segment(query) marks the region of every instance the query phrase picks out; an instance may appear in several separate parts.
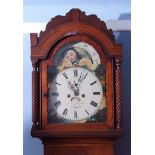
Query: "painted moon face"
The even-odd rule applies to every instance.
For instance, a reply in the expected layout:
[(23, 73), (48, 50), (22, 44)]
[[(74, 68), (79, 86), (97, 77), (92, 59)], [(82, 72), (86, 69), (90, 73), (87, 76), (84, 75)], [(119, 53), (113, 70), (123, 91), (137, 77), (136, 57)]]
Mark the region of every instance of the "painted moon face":
[(72, 63), (75, 62), (77, 55), (75, 51), (71, 49), (69, 49), (66, 54), (65, 57), (65, 59), (67, 59), (71, 61)]

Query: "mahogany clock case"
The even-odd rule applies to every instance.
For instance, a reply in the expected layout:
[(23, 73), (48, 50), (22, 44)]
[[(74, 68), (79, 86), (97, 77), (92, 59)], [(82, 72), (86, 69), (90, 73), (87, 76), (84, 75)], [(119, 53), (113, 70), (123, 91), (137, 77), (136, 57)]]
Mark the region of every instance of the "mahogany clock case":
[[(70, 150), (70, 154), (76, 153), (81, 154), (97, 155), (102, 153), (108, 155), (113, 155), (114, 151), (113, 151), (115, 139), (123, 135), (122, 110), (122, 89), (121, 74), (122, 52), (122, 45), (116, 43), (112, 30), (108, 30), (104, 22), (100, 20), (97, 16), (93, 15), (86, 16), (85, 13), (77, 9), (72, 9), (64, 16), (57, 16), (50, 21), (47, 25), (45, 31), (41, 31), (39, 35), (35, 33), (31, 33), (31, 58), (33, 70), (32, 75), (32, 128), (31, 133), (33, 137), (37, 137), (43, 140), (45, 154), (48, 155), (52, 152), (55, 154), (63, 154)], [(49, 106), (49, 86), (57, 75), (70, 66), (88, 69), (96, 75), (101, 83), (103, 95), (102, 102), (105, 105), (95, 115), (83, 121), (67, 121), (57, 116), (59, 115), (52, 114), (54, 108)], [(78, 57), (67, 67), (64, 64), (65, 53), (64, 51), (71, 48), (75, 51)], [(53, 96), (57, 95), (58, 93), (54, 91)], [(94, 49), (94, 52), (88, 52), (90, 51)], [(88, 46), (90, 50), (87, 50)], [(62, 148), (63, 152), (60, 152)]]

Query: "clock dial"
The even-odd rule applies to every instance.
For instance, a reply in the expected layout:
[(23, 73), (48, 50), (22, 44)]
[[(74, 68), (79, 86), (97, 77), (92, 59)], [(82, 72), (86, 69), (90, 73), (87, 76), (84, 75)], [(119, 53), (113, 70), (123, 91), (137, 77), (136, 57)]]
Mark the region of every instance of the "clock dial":
[[(102, 64), (98, 53), (96, 49), (91, 45), (87, 43), (83, 42), (76, 41), (66, 44), (58, 49), (57, 53), (54, 57), (52, 64), (47, 67), (47, 71), (48, 75), (47, 74), (48, 88), (48, 94), (50, 94), (48, 98), (48, 123), (68, 123), (77, 122), (88, 123), (101, 122), (105, 122), (107, 118), (107, 112), (106, 114), (107, 109), (106, 105), (105, 88), (105, 80), (106, 70), (105, 72), (106, 65)], [(62, 102), (59, 107), (56, 103), (56, 107), (54, 103), (58, 101)], [(67, 108), (68, 111), (64, 113), (64, 110)]]
[(55, 113), (61, 118), (68, 120), (76, 121), (83, 120), (87, 119), (95, 115), (98, 110), (103, 98), (103, 94), (102, 87), (100, 82), (94, 73), (84, 68), (80, 67), (71, 67), (66, 69), (65, 69), (61, 72), (58, 73), (56, 77), (49, 85), (49, 95), (48, 100), (49, 102), (55, 110)]

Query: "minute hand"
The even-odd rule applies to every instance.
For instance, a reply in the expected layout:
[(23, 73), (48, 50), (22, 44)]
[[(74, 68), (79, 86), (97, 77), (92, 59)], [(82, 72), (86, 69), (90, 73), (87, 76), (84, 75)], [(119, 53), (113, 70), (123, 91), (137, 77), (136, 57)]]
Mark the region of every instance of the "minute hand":
[(88, 73), (85, 74), (83, 73), (82, 72), (78, 80), (78, 85), (82, 84), (81, 83), (86, 77)]

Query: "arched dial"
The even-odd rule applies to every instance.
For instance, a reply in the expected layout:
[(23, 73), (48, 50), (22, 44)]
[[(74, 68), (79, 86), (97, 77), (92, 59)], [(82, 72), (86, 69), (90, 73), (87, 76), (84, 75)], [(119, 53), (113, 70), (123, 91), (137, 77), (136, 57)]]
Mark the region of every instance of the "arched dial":
[(89, 118), (94, 115), (97, 111), (102, 101), (103, 93), (101, 84), (95, 74), (88, 70), (84, 68), (80, 67), (69, 67), (71, 68), (64, 69), (62, 72), (58, 73), (54, 81), (50, 83), (49, 88), (49, 104), (52, 104), (57, 114), (61, 117), (65, 119), (74, 121), (83, 120)]

